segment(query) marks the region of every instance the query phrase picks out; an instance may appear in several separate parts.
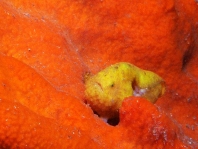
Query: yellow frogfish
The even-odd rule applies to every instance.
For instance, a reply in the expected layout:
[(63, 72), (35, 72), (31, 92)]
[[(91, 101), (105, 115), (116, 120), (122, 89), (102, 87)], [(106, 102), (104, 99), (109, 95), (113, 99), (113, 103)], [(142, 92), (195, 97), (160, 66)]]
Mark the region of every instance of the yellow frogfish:
[(118, 113), (119, 109), (121, 106), (123, 101), (126, 97), (133, 96), (139, 96), (143, 97), (153, 103), (155, 103), (160, 96), (164, 94), (165, 90), (165, 83), (163, 79), (159, 76), (153, 72), (141, 69), (129, 63), (124, 62), (120, 62), (110, 66), (101, 71), (94, 75), (88, 76), (85, 80), (85, 97), (87, 102), (96, 113), (100, 116), (106, 118), (110, 118), (115, 117)]

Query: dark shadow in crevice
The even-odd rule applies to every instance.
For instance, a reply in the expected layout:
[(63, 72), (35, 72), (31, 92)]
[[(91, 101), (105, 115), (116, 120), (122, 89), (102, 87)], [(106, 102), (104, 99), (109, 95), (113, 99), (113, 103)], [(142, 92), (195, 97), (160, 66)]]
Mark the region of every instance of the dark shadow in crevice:
[(96, 112), (94, 110), (94, 114), (95, 114), (104, 121), (108, 124), (112, 126), (114, 126), (118, 125), (120, 121), (119, 116), (119, 115), (116, 116), (112, 118), (107, 119), (100, 117), (100, 115)]
[(114, 117), (116, 118), (111, 118), (107, 120), (107, 123), (110, 125), (114, 126), (118, 125), (120, 121), (119, 117)]
[(197, 37), (197, 29), (194, 27), (192, 27), (192, 30), (190, 34), (191, 36), (188, 37), (190, 41), (188, 45), (187, 49), (184, 54), (183, 56), (182, 63), (182, 70), (186, 70), (185, 69), (189, 63), (193, 58), (195, 55), (196, 50), (197, 46), (198, 46), (196, 41)]
[(192, 43), (189, 47), (187, 51), (186, 50), (183, 56), (182, 63), (182, 70), (184, 70), (185, 69), (187, 65), (190, 61), (192, 59), (194, 48), (194, 44)]

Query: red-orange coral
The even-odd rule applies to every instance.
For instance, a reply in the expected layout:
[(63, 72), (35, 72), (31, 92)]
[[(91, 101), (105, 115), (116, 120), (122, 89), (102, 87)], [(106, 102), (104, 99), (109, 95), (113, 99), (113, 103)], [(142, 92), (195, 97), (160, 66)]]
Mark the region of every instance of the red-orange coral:
[(36, 114), (27, 108), (18, 103), (1, 99), (0, 103), (1, 107), (0, 114), (0, 124), (1, 122), (0, 137), (1, 142), (0, 144), (0, 148), (82, 148), (86, 147), (91, 148), (96, 144), (93, 139), (92, 139), (84, 132), (78, 128), (59, 125), (52, 119), (47, 118)]
[(154, 106), (148, 101), (142, 98), (135, 97), (131, 97), (126, 99), (125, 100), (122, 107), (120, 111), (120, 122), (119, 127), (121, 127), (125, 130), (127, 135), (126, 138), (131, 141), (135, 141), (137, 144), (137, 146), (141, 145), (146, 148), (180, 148), (184, 147), (180, 141), (178, 139), (178, 129), (174, 124), (167, 116), (166, 114), (165, 114)]
[[(1, 0), (0, 5), (0, 54), (0, 96), (1, 112), (0, 143), (2, 147), (22, 148), (26, 147), (31, 148), (37, 147), (44, 148), (67, 148), (71, 147), (78, 148), (123, 148), (153, 148), (167, 148), (198, 147), (198, 142), (197, 81), (198, 73), (196, 69), (197, 63), (198, 9), (196, 0), (171, 0), (131, 1), (111, 0), (107, 1), (75, 0), (58, 1), (54, 0), (46, 1), (34, 0), (30, 1), (20, 0)], [(142, 99), (133, 98), (125, 100), (120, 112), (120, 123), (114, 127), (105, 123), (96, 116), (87, 105), (83, 103), (84, 92), (83, 75), (87, 72), (95, 73), (109, 65), (121, 61), (130, 62), (142, 68), (156, 72), (165, 79), (167, 87), (166, 93), (154, 106)], [(79, 136), (73, 130), (81, 132)], [(34, 132), (34, 128), (39, 131)], [(160, 109), (160, 113), (156, 108)]]

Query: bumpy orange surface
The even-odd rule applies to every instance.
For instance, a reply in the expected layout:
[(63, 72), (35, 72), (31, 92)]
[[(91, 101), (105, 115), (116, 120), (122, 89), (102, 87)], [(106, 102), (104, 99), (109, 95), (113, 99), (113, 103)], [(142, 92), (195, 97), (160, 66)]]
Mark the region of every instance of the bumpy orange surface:
[[(64, 1), (52, 0), (48, 1), (32, 0), (1, 0), (0, 5), (0, 106), (0, 124), (0, 148), (7, 148), (113, 148), (173, 148), (198, 147), (198, 105), (197, 101), (198, 91), (197, 53), (198, 43), (198, 2), (194, 0), (161, 0), (141, 1), (101, 0), (92, 1), (88, 0), (68, 0)], [(166, 94), (153, 105), (140, 98), (130, 98), (125, 100), (120, 111), (120, 123), (116, 126), (111, 126), (104, 122), (94, 114), (89, 106), (84, 103), (84, 74), (88, 72), (95, 73), (109, 65), (121, 61), (126, 61), (134, 64), (142, 68), (157, 72), (166, 82)]]

